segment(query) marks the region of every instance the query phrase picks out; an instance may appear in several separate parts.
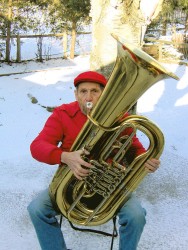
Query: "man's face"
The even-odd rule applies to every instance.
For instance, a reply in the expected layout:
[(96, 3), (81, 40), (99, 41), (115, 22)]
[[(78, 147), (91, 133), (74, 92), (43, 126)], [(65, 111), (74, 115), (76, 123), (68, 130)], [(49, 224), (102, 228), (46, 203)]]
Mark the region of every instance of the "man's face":
[(90, 102), (93, 104), (93, 108), (95, 106), (99, 98), (102, 93), (103, 89), (101, 88), (100, 84), (91, 82), (82, 82), (84, 83), (80, 83), (78, 87), (75, 91), (75, 96), (77, 101), (78, 101), (80, 108), (83, 113), (87, 115), (88, 111), (88, 109), (86, 106), (87, 101), (88, 102)]

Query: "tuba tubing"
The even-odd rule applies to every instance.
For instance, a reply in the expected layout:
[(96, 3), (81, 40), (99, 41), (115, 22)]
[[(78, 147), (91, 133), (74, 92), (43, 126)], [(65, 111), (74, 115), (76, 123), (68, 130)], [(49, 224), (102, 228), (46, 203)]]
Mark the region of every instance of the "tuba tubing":
[[(110, 220), (138, 186), (147, 174), (144, 164), (149, 158), (159, 158), (163, 150), (164, 144), (164, 136), (160, 129), (151, 121), (145, 117), (136, 115), (130, 116), (124, 119), (122, 118), (146, 91), (157, 82), (163, 79), (171, 77), (178, 80), (177, 76), (167, 70), (153, 58), (141, 50), (123, 40), (123, 39), (113, 34), (111, 35), (116, 39), (118, 51), (115, 64), (106, 86), (97, 104), (88, 117), (87, 121), (80, 132), (71, 148), (71, 152), (84, 147), (90, 152), (90, 158), (84, 160), (88, 160), (93, 166), (91, 175), (81, 181), (76, 179), (69, 167), (65, 165), (60, 165), (53, 178), (49, 188), (49, 193), (52, 201), (60, 212), (73, 223), (80, 225), (87, 225), (91, 226), (100, 225)], [(132, 138), (138, 129), (148, 137), (149, 145), (145, 153), (138, 156), (125, 168), (122, 164), (122, 160), (132, 142)], [(132, 128), (132, 134), (126, 138), (121, 136), (121, 132), (128, 128)], [(111, 163), (107, 162), (114, 149), (118, 152), (112, 159)]]

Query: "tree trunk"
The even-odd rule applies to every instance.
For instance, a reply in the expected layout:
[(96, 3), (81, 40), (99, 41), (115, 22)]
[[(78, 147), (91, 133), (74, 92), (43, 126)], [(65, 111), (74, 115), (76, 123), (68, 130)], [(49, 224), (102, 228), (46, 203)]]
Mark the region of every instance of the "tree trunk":
[(8, 4), (8, 8), (7, 23), (7, 30), (6, 45), (6, 55), (5, 60), (8, 62), (10, 62), (10, 55), (11, 39), (11, 28), (12, 12), (12, 0), (9, 0)]
[(68, 30), (64, 29), (63, 34), (63, 58), (66, 59), (67, 59), (67, 55), (68, 43), (67, 31)]
[(71, 38), (71, 42), (70, 57), (72, 59), (74, 59), (75, 51), (76, 37), (76, 22), (72, 22), (72, 27)]
[(17, 55), (16, 60), (17, 62), (21, 62), (21, 43), (19, 33), (17, 36)]
[(188, 37), (186, 36), (188, 29), (188, 13), (186, 13), (185, 26), (185, 34), (186, 44), (188, 41)]
[[(101, 0), (91, 0), (92, 11), (91, 12), (93, 25), (92, 40), (92, 50), (90, 60), (90, 68), (103, 74), (108, 78), (111, 72), (115, 62), (117, 55), (117, 43), (115, 39), (111, 36), (111, 33), (121, 37), (126, 40), (130, 43), (140, 47), (142, 46), (143, 41), (147, 26), (157, 15), (160, 11), (163, 0), (155, 0), (151, 1), (145, 0), (126, 0), (122, 1), (116, 0), (109, 0), (105, 1)], [(136, 113), (136, 104), (131, 108), (130, 113)]]
[(144, 35), (146, 31), (147, 26), (151, 21), (159, 13), (163, 0), (148, 1), (146, 0), (126, 0), (122, 1), (116, 0), (109, 0), (105, 1), (101, 0), (91, 0), (92, 10), (91, 12), (93, 25), (92, 40), (92, 49), (90, 62), (90, 66), (91, 70), (95, 70), (102, 73), (107, 77), (108, 77), (111, 71), (115, 61), (117, 54), (117, 45), (115, 39), (110, 35), (113, 33), (127, 40), (128, 42), (133, 43), (138, 46), (141, 46), (143, 41)]
[(167, 31), (167, 20), (165, 19), (162, 23), (162, 36), (165, 36)]

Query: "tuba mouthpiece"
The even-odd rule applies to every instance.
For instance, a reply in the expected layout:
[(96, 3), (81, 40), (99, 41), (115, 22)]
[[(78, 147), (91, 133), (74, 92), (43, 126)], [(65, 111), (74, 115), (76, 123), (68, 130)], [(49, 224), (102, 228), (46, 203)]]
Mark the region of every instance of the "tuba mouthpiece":
[(86, 105), (87, 110), (88, 109), (92, 109), (93, 105), (93, 103), (91, 102), (87, 102)]

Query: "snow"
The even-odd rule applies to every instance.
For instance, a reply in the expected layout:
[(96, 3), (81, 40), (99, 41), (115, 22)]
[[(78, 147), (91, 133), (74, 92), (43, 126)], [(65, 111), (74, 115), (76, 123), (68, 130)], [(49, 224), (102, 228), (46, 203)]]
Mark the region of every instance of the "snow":
[[(38, 242), (27, 212), (27, 206), (34, 196), (43, 189), (47, 187), (53, 176), (57, 166), (50, 166), (36, 161), (30, 156), (29, 145), (43, 127), (44, 123), (51, 113), (41, 106), (55, 106), (74, 100), (73, 78), (79, 73), (89, 69), (89, 55), (77, 57), (73, 60), (52, 59), (43, 63), (32, 62), (8, 65), (2, 64), (0, 68), (0, 74), (22, 72), (24, 73), (0, 77), (0, 142), (1, 146), (0, 155), (0, 205), (0, 249), (5, 250), (40, 250)], [(158, 124), (165, 136), (165, 147), (161, 159), (161, 168), (154, 174), (148, 175), (139, 187), (136, 192), (147, 212), (147, 223), (137, 250), (188, 250), (188, 201), (187, 197), (188, 183), (188, 156), (187, 152), (188, 144), (188, 128), (187, 123), (188, 115), (188, 83), (187, 79), (188, 73), (188, 67), (173, 64), (165, 66), (180, 77), (179, 81), (172, 79), (161, 80), (148, 90), (140, 99), (138, 103), (138, 113), (147, 117)], [(62, 228), (68, 247), (75, 250), (97, 250), (110, 249), (110, 238), (103, 236), (74, 231), (65, 219)], [(95, 228), (112, 233), (112, 221)], [(33, 105), (28, 95), (35, 97), (39, 102)], [(114, 243), (114, 250), (118, 250), (118, 237)]]

